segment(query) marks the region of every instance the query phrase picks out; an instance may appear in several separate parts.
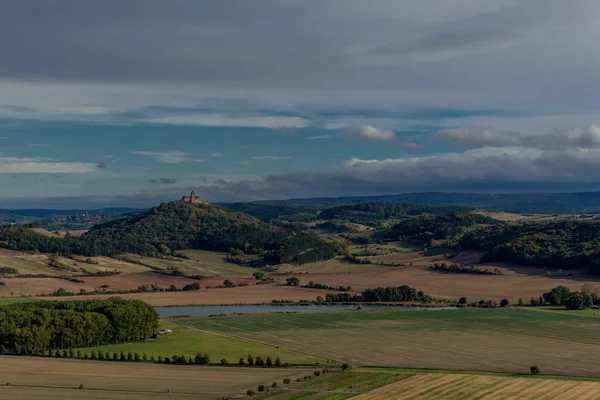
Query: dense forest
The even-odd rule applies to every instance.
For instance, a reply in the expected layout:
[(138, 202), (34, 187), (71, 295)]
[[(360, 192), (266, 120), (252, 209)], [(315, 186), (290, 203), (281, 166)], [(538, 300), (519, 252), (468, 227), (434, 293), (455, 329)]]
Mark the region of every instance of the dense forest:
[(464, 249), (482, 250), (487, 252), (483, 261), (506, 261), (528, 265), (546, 266), (564, 269), (583, 268), (588, 268), (591, 275), (600, 275), (600, 222), (589, 220), (568, 220), (563, 219), (542, 222), (513, 224), (501, 223), (477, 229), (465, 234), (460, 242)]
[(157, 330), (159, 317), (154, 308), (140, 300), (125, 300), (117, 298), (104, 300), (72, 301), (61, 302), (53, 301), (43, 301), (0, 306), (0, 352), (18, 354), (44, 354), (49, 350), (96, 346), (146, 340)]
[(191, 248), (218, 251), (241, 251), (245, 254), (258, 255), (266, 262), (271, 263), (293, 262), (299, 264), (331, 258), (339, 252), (335, 245), (324, 242), (316, 234), (266, 224), (248, 215), (222, 207), (208, 204), (192, 205), (179, 201), (162, 204), (148, 211), (95, 226), (80, 237), (66, 235), (64, 239), (41, 235), (31, 230), (30, 226), (16, 225), (0, 227), (0, 247), (20, 250), (83, 256), (114, 255), (121, 253), (133, 253), (154, 256), (161, 254), (175, 255), (178, 250)]
[(401, 237), (424, 242), (428, 244), (433, 240), (447, 239), (461, 235), (470, 227), (480, 224), (492, 224), (498, 221), (482, 214), (461, 212), (457, 213), (453, 213), (434, 215), (426, 214), (415, 217), (409, 218), (392, 227), (386, 234), (389, 237)]
[(290, 222), (309, 222), (317, 220), (318, 208), (300, 206), (278, 205), (273, 205), (249, 202), (246, 203), (238, 203), (226, 204), (225, 206), (232, 210), (242, 212), (255, 217), (264, 222), (268, 223), (277, 220), (282, 220)]
[(386, 220), (392, 218), (400, 219), (425, 214), (442, 214), (464, 212), (470, 211), (467, 208), (451, 206), (447, 207), (441, 206), (432, 206), (415, 204), (384, 202), (374, 202), (351, 205), (347, 205), (329, 208), (322, 211), (319, 215), (319, 219), (326, 220), (344, 220), (356, 223), (368, 224)]

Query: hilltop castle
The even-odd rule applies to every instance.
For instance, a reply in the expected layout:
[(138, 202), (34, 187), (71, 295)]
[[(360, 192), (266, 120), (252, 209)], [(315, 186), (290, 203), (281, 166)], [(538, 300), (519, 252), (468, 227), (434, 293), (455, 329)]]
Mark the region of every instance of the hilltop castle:
[(197, 196), (196, 195), (195, 191), (192, 190), (189, 196), (187, 195), (182, 197), (181, 200), (188, 203), (195, 204), (205, 204), (208, 202), (204, 201), (201, 201), (199, 197)]

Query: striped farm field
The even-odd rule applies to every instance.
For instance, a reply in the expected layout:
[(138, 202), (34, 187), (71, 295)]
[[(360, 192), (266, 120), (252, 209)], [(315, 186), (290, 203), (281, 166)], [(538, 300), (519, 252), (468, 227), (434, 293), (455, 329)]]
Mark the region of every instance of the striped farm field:
[(486, 400), (490, 399), (499, 400), (503, 399), (544, 400), (565, 400), (596, 399), (600, 398), (600, 382), (594, 381), (582, 381), (558, 379), (537, 379), (513, 377), (502, 377), (486, 375), (451, 374), (419, 374), (353, 397), (352, 400), (411, 400), (416, 399), (439, 400), (464, 400), (469, 399)]
[(282, 348), (350, 364), (354, 366), (375, 366), (518, 373), (529, 373), (530, 366), (537, 364), (544, 374), (600, 377), (600, 344), (599, 339), (600, 321), (597, 317), (555, 312), (544, 312), (518, 308), (501, 309), (463, 309), (443, 311), (403, 311), (399, 310), (351, 311), (332, 313), (264, 314), (182, 319), (175, 321), (201, 329), (278, 346)]

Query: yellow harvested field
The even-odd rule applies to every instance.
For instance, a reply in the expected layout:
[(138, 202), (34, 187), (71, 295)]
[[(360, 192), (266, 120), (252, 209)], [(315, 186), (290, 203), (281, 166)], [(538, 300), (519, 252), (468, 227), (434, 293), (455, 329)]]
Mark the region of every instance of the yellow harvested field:
[[(212, 399), (239, 394), (245, 394), (246, 390), (287, 377), (294, 378), (312, 373), (307, 369), (265, 369), (161, 365), (156, 364), (91, 361), (10, 356), (0, 356), (0, 399), (48, 400), (57, 398), (80, 399), (107, 399), (124, 400), (145, 398), (156, 399)], [(84, 389), (78, 389), (81, 384)]]
[[(214, 305), (237, 304), (257, 304), (270, 303), (274, 299), (279, 300), (283, 299), (296, 301), (305, 300), (314, 300), (319, 296), (324, 296), (331, 291), (285, 286), (256, 285), (244, 287), (204, 289), (195, 291), (175, 292), (167, 292), (119, 294), (118, 297), (129, 299), (140, 299), (154, 306), (189, 305)], [(78, 300), (101, 299), (116, 296), (114, 295), (96, 295), (90, 296), (50, 297), (43, 297), (47, 300)]]
[(236, 333), (241, 337), (279, 345), (287, 349), (317, 355), (323, 358), (339, 360), (355, 365), (373, 365), (409, 368), (452, 369), (499, 372), (528, 372), (531, 365), (540, 365), (544, 373), (595, 377), (600, 376), (600, 360), (598, 356), (600, 348), (595, 344), (561, 340), (527, 333), (510, 332), (481, 329), (470, 331), (441, 331), (435, 328), (419, 330), (407, 329), (408, 323), (389, 321), (384, 325), (379, 322), (371, 323), (369, 329), (363, 329), (357, 326), (350, 326), (346, 329), (278, 330), (264, 332)]
[[(511, 267), (500, 267), (504, 275), (485, 275), (448, 273), (431, 270), (424, 266), (412, 266), (380, 269), (376, 271), (346, 273), (342, 274), (326, 274), (312, 273), (305, 277), (299, 275), (300, 281), (312, 281), (333, 286), (351, 286), (354, 291), (377, 287), (408, 285), (436, 297), (457, 299), (465, 295), (470, 300), (490, 299), (497, 300), (508, 298), (513, 304), (520, 298), (527, 302), (532, 297), (538, 297), (543, 293), (559, 285), (564, 285), (578, 292), (584, 283), (599, 284), (600, 280), (587, 277), (545, 277), (542, 270), (535, 271), (531, 268)], [(493, 269), (494, 265), (482, 265), (482, 267)]]
[(417, 399), (440, 400), (464, 400), (468, 399), (491, 400), (512, 399), (563, 400), (596, 399), (600, 398), (600, 382), (539, 378), (541, 379), (459, 374), (419, 374), (414, 376), (354, 397), (353, 400), (400, 400)]

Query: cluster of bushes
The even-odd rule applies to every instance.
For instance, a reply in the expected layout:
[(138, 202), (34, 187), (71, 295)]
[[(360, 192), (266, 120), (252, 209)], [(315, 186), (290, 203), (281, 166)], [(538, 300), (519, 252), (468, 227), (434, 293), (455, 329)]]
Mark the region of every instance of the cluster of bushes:
[(436, 263), (429, 268), (439, 271), (455, 273), (481, 274), (494, 275), (502, 275), (502, 272), (496, 268), (492, 271), (473, 265), (470, 267), (465, 267), (458, 263), (453, 263), (449, 264), (445, 263), (440, 264)]
[(373, 262), (369, 259), (363, 258), (361, 258), (356, 255), (346, 252), (344, 255), (344, 259), (352, 263), (359, 264), (370, 264)]
[(324, 284), (316, 283), (312, 281), (308, 283), (309, 284), (302, 286), (306, 288), (317, 289), (334, 290), (342, 292), (346, 292), (351, 290), (351, 286), (331, 286)]
[(159, 317), (153, 307), (140, 300), (125, 300), (118, 298), (112, 298), (105, 300), (67, 301), (63, 302), (43, 301), (28, 303), (17, 303), (0, 307), (0, 347), (5, 354), (43, 354), (51, 350), (84, 347), (93, 347), (111, 344), (135, 342), (145, 340), (157, 330)]
[(504, 307), (508, 307), (510, 303), (508, 299), (504, 298), (500, 302), (493, 300), (480, 300), (477, 302), (473, 302), (469, 303), (466, 297), (461, 297), (457, 303), (457, 307), (462, 307), (485, 308), (491, 308)]
[(121, 272), (115, 269), (113, 270), (101, 270), (94, 272), (85, 271), (82, 275), (78, 275), (78, 276), (85, 277), (101, 277), (112, 276), (121, 274)]
[(3, 267), (0, 267), (0, 275), (14, 275), (18, 274), (18, 270), (14, 268), (5, 266), (1, 266)]
[(325, 302), (414, 302), (429, 303), (433, 301), (433, 298), (422, 291), (419, 291), (406, 285), (403, 285), (399, 287), (380, 287), (372, 289), (365, 289), (362, 293), (358, 294), (341, 293), (337, 294), (326, 294)]
[(530, 300), (530, 305), (535, 306), (551, 305), (554, 306), (564, 306), (568, 309), (573, 310), (581, 310), (590, 308), (596, 304), (600, 304), (600, 300), (593, 288), (587, 285), (582, 286), (581, 292), (573, 292), (567, 287), (560, 285), (545, 293), (538, 298), (532, 297)]

